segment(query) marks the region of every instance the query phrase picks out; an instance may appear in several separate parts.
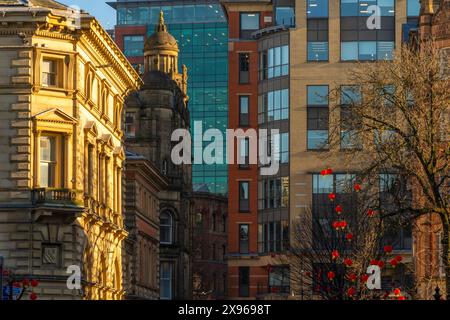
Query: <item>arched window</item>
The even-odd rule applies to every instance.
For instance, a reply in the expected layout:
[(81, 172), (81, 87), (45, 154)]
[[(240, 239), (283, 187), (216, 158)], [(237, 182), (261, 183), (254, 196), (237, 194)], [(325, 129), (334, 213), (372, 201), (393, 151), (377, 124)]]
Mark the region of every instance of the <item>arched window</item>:
[(173, 217), (171, 213), (167, 211), (166, 211), (161, 214), (160, 221), (160, 242), (163, 244), (172, 244), (173, 242), (173, 229), (174, 225), (173, 221)]

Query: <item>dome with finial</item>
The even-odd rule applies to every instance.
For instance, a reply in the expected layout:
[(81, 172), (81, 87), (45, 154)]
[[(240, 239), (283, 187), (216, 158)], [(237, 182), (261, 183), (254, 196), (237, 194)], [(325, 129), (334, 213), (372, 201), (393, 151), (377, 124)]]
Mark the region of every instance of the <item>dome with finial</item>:
[(156, 26), (155, 31), (147, 40), (145, 43), (144, 51), (163, 50), (172, 50), (178, 52), (178, 44), (175, 38), (168, 32), (167, 27), (164, 22), (164, 16), (162, 10), (160, 13), (159, 24)]

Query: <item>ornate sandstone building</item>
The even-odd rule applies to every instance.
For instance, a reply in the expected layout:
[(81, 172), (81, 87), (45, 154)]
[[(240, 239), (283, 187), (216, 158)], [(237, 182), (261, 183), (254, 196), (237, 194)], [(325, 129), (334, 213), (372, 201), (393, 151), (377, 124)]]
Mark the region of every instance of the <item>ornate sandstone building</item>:
[(183, 73), (178, 73), (178, 45), (176, 39), (168, 32), (161, 12), (159, 23), (154, 33), (147, 39), (144, 50), (145, 62), (144, 84), (140, 90), (132, 94), (126, 101), (126, 147), (127, 151), (140, 155), (155, 165), (168, 180), (169, 186), (159, 194), (160, 206), (160, 227), (159, 231), (160, 245), (160, 267), (159, 282), (161, 299), (189, 299), (192, 295), (192, 263), (191, 258), (192, 232), (192, 190), (191, 165), (174, 165), (171, 159), (172, 147), (177, 143), (171, 142), (171, 135), (177, 129), (183, 128), (189, 130), (190, 124), (190, 115), (187, 106), (187, 68), (183, 65)]
[(154, 166), (149, 160), (142, 156), (126, 151), (126, 163), (125, 172), (126, 182), (124, 203), (125, 207), (125, 226), (129, 235), (125, 241), (125, 252), (123, 262), (124, 286), (126, 293), (126, 299), (143, 299), (158, 300), (160, 295), (159, 282), (159, 261), (160, 223), (159, 219), (160, 209), (159, 193), (168, 187), (168, 182), (159, 169)]
[[(45, 0), (0, 0), (0, 254), (5, 260), (5, 267), (21, 277), (35, 278), (40, 281), (38, 292), (40, 299), (122, 299), (124, 292), (122, 285), (122, 243), (126, 236), (122, 214), (122, 175), (124, 156), (121, 125), (124, 98), (141, 85), (141, 79), (96, 19), (84, 12), (77, 12), (55, 1)], [(66, 269), (71, 266), (81, 269), (81, 289), (70, 291), (66, 285), (67, 276)]]

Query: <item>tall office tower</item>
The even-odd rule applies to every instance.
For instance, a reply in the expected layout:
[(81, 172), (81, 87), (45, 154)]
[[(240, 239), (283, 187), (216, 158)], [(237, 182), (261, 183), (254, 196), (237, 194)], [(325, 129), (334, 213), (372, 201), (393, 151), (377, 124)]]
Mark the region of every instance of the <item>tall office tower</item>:
[[(196, 120), (201, 122), (203, 131), (213, 127), (225, 132), (228, 120), (228, 30), (226, 18), (218, 0), (127, 1), (119, 0), (108, 4), (117, 10), (117, 24), (115, 28), (115, 41), (135, 67), (143, 66), (143, 50), (145, 40), (153, 31), (158, 22), (159, 12), (163, 11), (166, 24), (172, 34), (176, 39), (180, 48), (179, 65), (181, 71), (181, 63), (187, 66), (189, 75), (188, 94), (190, 98), (189, 107), (191, 115), (191, 130), (194, 134)], [(227, 164), (208, 165), (204, 164), (193, 164), (193, 185), (194, 191), (207, 192), (223, 195), (228, 193), (227, 180)], [(196, 136), (201, 139), (202, 133), (197, 125)], [(198, 147), (195, 151), (201, 155), (202, 151)]]
[[(345, 108), (340, 106), (340, 112), (329, 112), (333, 106), (327, 95), (334, 89), (339, 89), (345, 93), (355, 92), (347, 76), (347, 72), (359, 62), (363, 62), (392, 59), (392, 52), (402, 44), (404, 25), (418, 15), (418, 0), (332, 0), (308, 0), (296, 2), (296, 28), (290, 31), (290, 41), (291, 62), (290, 71), (290, 94), (291, 108), (290, 113), (291, 133), (290, 152), (290, 184), (291, 188), (290, 211), (291, 226), (303, 215), (312, 214), (314, 219), (323, 219), (325, 210), (333, 210), (327, 204), (327, 195), (333, 191), (342, 202), (352, 196), (338, 187), (357, 177), (356, 165), (344, 162), (345, 150), (361, 147), (351, 143), (347, 137), (351, 129), (346, 123)], [(411, 262), (412, 236), (409, 228), (400, 231), (397, 237), (390, 239), (396, 254), (403, 255), (405, 263)], [(333, 121), (340, 121), (340, 147), (333, 144), (331, 148), (339, 148), (341, 152), (330, 152), (329, 137), (329, 125)], [(368, 11), (368, 4), (378, 6), (381, 14), (381, 29), (368, 29), (366, 21), (372, 13)], [(395, 176), (388, 173), (380, 176), (380, 193), (385, 195), (388, 191), (386, 187)], [(297, 286), (291, 289), (295, 295), (303, 293), (308, 297), (315, 295), (310, 288), (301, 288)], [(321, 176), (320, 171), (326, 166), (333, 168), (333, 175)], [(389, 274), (383, 273), (384, 283), (389, 283)], [(354, 156), (356, 162), (359, 156)], [(330, 223), (324, 219), (323, 223)]]
[(226, 7), (230, 30), (229, 51), (229, 128), (234, 129), (241, 129), (248, 133), (253, 129), (279, 130), (273, 139), (268, 139), (268, 146), (276, 143), (280, 166), (279, 170), (272, 175), (263, 175), (260, 166), (250, 161), (258, 146), (258, 142), (249, 136), (242, 139), (235, 139), (235, 154), (245, 161), (229, 165), (228, 275), (229, 273), (228, 292), (230, 298), (264, 298), (275, 293), (285, 295), (289, 294), (289, 267), (278, 265), (274, 254), (283, 252), (288, 249), (289, 223), (289, 28), (295, 25), (294, 6), (295, 1), (236, 1), (224, 0), (220, 2)]
[[(337, 86), (344, 91), (353, 89), (345, 74), (360, 61), (390, 60), (394, 49), (402, 44), (404, 32), (418, 19), (417, 0), (382, 0), (369, 1), (380, 9), (381, 29), (369, 30), (366, 23), (369, 16), (368, 1), (356, 0), (329, 1), (325, 0), (290, 1), (241, 1), (223, 0), (222, 4), (226, 8), (230, 31), (229, 76), (230, 128), (278, 129), (278, 135), (269, 141), (269, 146), (275, 144), (280, 166), (278, 173), (270, 176), (262, 175), (262, 167), (253, 165), (229, 165), (229, 225), (228, 236), (229, 296), (235, 298), (265, 298), (270, 297), (299, 298), (314, 297), (313, 289), (302, 286), (294, 280), (292, 266), (281, 264), (283, 254), (293, 240), (299, 218), (312, 213), (312, 219), (320, 219), (326, 207), (328, 193), (333, 192), (343, 201), (352, 195), (341, 193), (339, 185), (356, 177), (356, 166), (345, 162), (342, 156), (331, 157), (328, 140), (330, 120), (345, 121), (344, 117), (330, 113), (329, 92)], [(406, 263), (411, 263), (412, 235), (407, 227), (391, 240), (397, 254), (403, 255)], [(251, 142), (243, 138), (238, 153), (248, 161)], [(346, 131), (342, 130), (340, 148), (344, 151), (354, 147), (347, 138)], [(380, 193), (386, 192), (382, 189), (394, 176), (386, 174), (380, 176)], [(319, 174), (325, 165), (334, 168), (334, 175), (324, 177)], [(387, 284), (390, 280), (388, 273), (384, 278)]]

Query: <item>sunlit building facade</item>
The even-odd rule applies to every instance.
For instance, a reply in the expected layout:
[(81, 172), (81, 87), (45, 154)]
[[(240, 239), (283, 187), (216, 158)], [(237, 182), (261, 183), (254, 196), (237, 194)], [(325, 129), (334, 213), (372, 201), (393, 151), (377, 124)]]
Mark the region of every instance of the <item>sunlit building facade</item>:
[[(0, 5), (2, 11), (0, 33), (0, 147), (2, 151), (0, 165), (0, 254), (4, 259), (5, 267), (18, 279), (36, 279), (40, 283), (35, 292), (41, 300), (64, 299), (121, 300), (125, 294), (122, 279), (122, 244), (128, 234), (123, 222), (122, 179), (125, 156), (123, 148), (122, 114), (124, 101), (130, 90), (137, 90), (142, 82), (126, 58), (95, 18), (86, 13), (80, 13), (55, 1), (46, 0), (12, 1), (1, 0)], [(68, 271), (78, 273), (81, 286), (67, 287)]]

